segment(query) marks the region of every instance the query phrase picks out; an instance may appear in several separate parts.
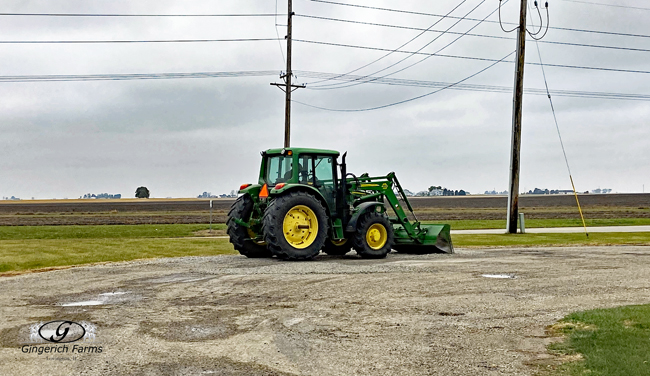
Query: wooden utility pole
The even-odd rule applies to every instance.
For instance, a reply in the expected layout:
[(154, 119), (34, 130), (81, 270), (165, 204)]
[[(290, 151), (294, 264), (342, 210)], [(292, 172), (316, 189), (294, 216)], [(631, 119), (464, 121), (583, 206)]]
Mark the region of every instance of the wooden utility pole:
[(287, 34), (285, 38), (287, 42), (287, 49), (286, 72), (279, 77), (285, 81), (285, 84), (273, 83), (270, 84), (279, 87), (285, 92), (285, 123), (284, 146), (286, 148), (290, 146), (290, 131), (291, 109), (291, 95), (292, 91), (298, 88), (304, 88), (304, 85), (292, 85), (291, 78), (292, 80), (292, 68), (291, 64), (292, 60), (292, 17), (294, 14), (292, 10), (292, 0), (288, 0)]
[(512, 129), (512, 143), (509, 186), (508, 197), (507, 224), (507, 232), (517, 234), (518, 205), (519, 191), (520, 157), (523, 92), (524, 87), (523, 84), (525, 60), (526, 18), (527, 0), (521, 0), (521, 4), (519, 25), (517, 34), (516, 65), (513, 104)]

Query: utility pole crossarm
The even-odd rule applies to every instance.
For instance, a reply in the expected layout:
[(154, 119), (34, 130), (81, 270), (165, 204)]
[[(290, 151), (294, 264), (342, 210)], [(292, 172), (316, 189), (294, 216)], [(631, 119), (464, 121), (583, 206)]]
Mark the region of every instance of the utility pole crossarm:
[[(286, 92), (286, 84), (284, 83), (271, 83), (270, 85), (279, 87), (279, 88), (285, 92)], [(307, 86), (303, 85), (296, 85), (292, 84), (291, 87), (295, 89), (291, 90), (292, 92), (299, 88), (304, 88)]]

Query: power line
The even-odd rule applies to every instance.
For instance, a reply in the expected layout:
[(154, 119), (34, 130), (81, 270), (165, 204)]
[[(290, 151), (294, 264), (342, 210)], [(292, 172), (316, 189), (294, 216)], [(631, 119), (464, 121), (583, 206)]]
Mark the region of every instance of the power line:
[(273, 76), (277, 75), (278, 71), (275, 70), (271, 71), (244, 71), (222, 72), (201, 72), (179, 73), (153, 73), (131, 74), (102, 74), (80, 75), (30, 75), (8, 76), (0, 76), (0, 83), (4, 82), (11, 83), (44, 82), (65, 82), (88, 81), (114, 81), (137, 80), (168, 79), (213, 78), (246, 77)]
[[(0, 41), (0, 44), (99, 44), (122, 43), (192, 43), (215, 42), (242, 42), (265, 41), (281, 41), (285, 38), (275, 37), (277, 38), (247, 38), (225, 39), (181, 39), (159, 40), (71, 40), (67, 41), (63, 40), (31, 41), (16, 40), (12, 41)], [(587, 44), (553, 41), (539, 41), (542, 43), (580, 47), (587, 47), (640, 52), (650, 52), (650, 49)], [(420, 30), (427, 30), (415, 28), (393, 25), (367, 23), (358, 21), (341, 20), (330, 18), (302, 15), (296, 15), (298, 16), (331, 20), (335, 21), (359, 23), (405, 29)], [(430, 30), (428, 31), (445, 33), (457, 35), (466, 35), (470, 36), (512, 40), (514, 38), (478, 34), (454, 32), (450, 31)], [(318, 42), (301, 40), (302, 42), (323, 44), (379, 50), (383, 51), (406, 52), (393, 49), (384, 49), (322, 42)], [(410, 53), (426, 55), (426, 53), (407, 52)]]
[[(412, 42), (416, 39), (423, 35), (425, 32), (429, 30), (443, 20), (463, 4), (467, 0), (463, 0), (446, 14), (446, 15), (442, 17), (426, 29), (421, 29), (419, 34), (412, 38), (410, 40), (384, 55), (379, 58), (374, 60), (369, 63), (362, 66), (346, 73), (347, 74), (353, 73), (371, 65), (389, 56)], [(319, 81), (311, 83), (312, 84), (319, 83), (328, 80), (322, 80), (324, 81)], [(450, 29), (448, 27), (447, 31)], [(433, 42), (432, 40), (429, 44)]]
[(27, 16), (50, 17), (265, 17), (286, 16), (286, 14), (270, 13), (242, 14), (98, 14), (76, 13), (0, 13), (0, 16)]
[(92, 44), (129, 43), (191, 43), (214, 42), (246, 42), (269, 41), (283, 40), (279, 38), (237, 38), (235, 39), (181, 39), (159, 40), (54, 40), (32, 41), (0, 41), (0, 44)]
[[(378, 7), (369, 6), (354, 4), (343, 3), (325, 0), (309, 0), (315, 2), (343, 6), (360, 8), (377, 10), (400, 13), (417, 15), (438, 17), (442, 17), (442, 15), (431, 13), (420, 12)], [(636, 34), (616, 32), (592, 30), (572, 28), (556, 27), (548, 27), (551, 29), (576, 32), (591, 33), (611, 35), (634, 37), (650, 38), (650, 35)], [(479, 19), (465, 18), (466, 21), (480, 21)], [(487, 23), (499, 23), (499, 21), (486, 20)], [(503, 22), (503, 24), (518, 25), (515, 23)], [(450, 18), (458, 18), (460, 17), (448, 17)]]
[(480, 74), (489, 69), (510, 56), (515, 53), (513, 51), (499, 60), (478, 71), (475, 73), (447, 86), (441, 88), (437, 90), (421, 95), (404, 100), (384, 105), (373, 107), (361, 109), (334, 109), (311, 105), (303, 102), (295, 101), (297, 103), (310, 107), (323, 110), (335, 112), (359, 112), (375, 110), (390, 107), (409, 102), (429, 96), (450, 88), (454, 86), (462, 83)]
[(286, 63), (286, 60), (284, 56), (284, 52), (283, 52), (281, 40), (279, 35), (278, 26), (277, 16), (278, 0), (276, 0), (275, 5), (275, 10), (276, 12), (274, 26), (275, 24), (276, 35), (278, 39), (279, 46), (282, 58), (283, 63), (287, 64)]
[[(545, 63), (544, 65), (548, 67), (553, 67), (575, 69), (579, 69), (616, 72), (629, 73), (650, 74), (650, 71), (621, 69), (601, 67), (582, 66), (561, 64), (551, 64)], [(374, 47), (354, 45), (326, 42), (295, 39), (293, 41), (315, 44), (361, 49), (383, 51), (388, 51), (389, 49)], [(439, 54), (418, 52), (417, 55), (425, 55), (449, 58), (495, 62), (495, 61), (507, 63), (512, 63), (512, 61), (504, 61), (488, 58), (475, 57), (456, 55)], [(527, 62), (528, 65), (539, 65), (539, 63)], [(408, 51), (396, 51), (400, 53), (413, 53)]]
[[(446, 29), (446, 31), (442, 33), (413, 53), (410, 54), (404, 58), (371, 74), (373, 75), (386, 70), (399, 64), (413, 56), (421, 51), (443, 36), (446, 32), (454, 27), (483, 4), (487, 0), (482, 0), (479, 4), (474, 7), (460, 19)], [(465, 35), (463, 34), (451, 42), (439, 49), (432, 55), (430, 55), (418, 61), (391, 73), (381, 76), (382, 77), (390, 76), (410, 68), (426, 60), (432, 56), (440, 52), (456, 42)], [(356, 86), (363, 83), (354, 83), (342, 86), (326, 85), (321, 85), (319, 89), (323, 90), (336, 89), (354, 86)], [(481, 23), (481, 21), (469, 30), (466, 33), (471, 31)], [(495, 12), (494, 11), (482, 19), (484, 20)]]
[[(97, 81), (120, 81), (143, 80), (226, 78), (275, 76), (279, 73), (275, 69), (266, 71), (248, 71), (214, 72), (166, 73), (112, 74), (74, 75), (34, 75), (0, 76), (0, 83), (66, 82)], [(459, 84), (453, 85), (447, 82), (443, 82), (389, 78), (373, 80), (372, 83), (396, 86), (437, 88), (448, 87), (448, 89), (466, 91), (478, 92), (511, 93), (512, 88), (503, 86), (467, 84)], [(650, 95), (617, 93), (558, 90), (550, 91), (553, 96), (598, 99), (608, 99), (646, 101), (650, 101)], [(360, 76), (308, 71), (293, 71), (297, 75), (310, 78), (333, 79), (344, 81), (357, 80)], [(546, 95), (545, 89), (527, 88), (524, 93), (531, 95)]]
[[(360, 76), (307, 71), (293, 71), (298, 75), (309, 78), (330, 79), (344, 81), (353, 81), (363, 79), (370, 83), (394, 86), (417, 87), (423, 87), (436, 88), (449, 86), (451, 84), (447, 82), (416, 80), (392, 78), (381, 78), (377, 77), (373, 80)], [(554, 90), (552, 95), (563, 97), (589, 98), (596, 99), (621, 99), (645, 101), (650, 101), (650, 94), (635, 94), (596, 92), (559, 90)], [(512, 93), (512, 88), (504, 86), (465, 84), (459, 84), (449, 88), (453, 90), (458, 90), (479, 92)], [(526, 88), (525, 93), (531, 95), (546, 95), (545, 89)]]
[[(429, 29), (399, 25), (388, 24), (368, 22), (361, 21), (328, 17), (319, 16), (303, 14), (296, 14), (295, 16), (299, 17), (338, 22), (376, 26), (409, 30), (419, 31), (440, 32), (444, 32), (443, 30)], [(495, 36), (480, 34), (473, 34), (469, 33), (465, 35), (476, 36), (492, 38), (499, 39), (506, 39), (510, 40), (514, 38), (499, 36)], [(464, 33), (451, 31), (446, 31), (447, 34), (451, 34), (460, 35)]]
[[(297, 17), (309, 18), (314, 19), (346, 23), (359, 24), (365, 25), (401, 29), (408, 30), (425, 31), (427, 29), (400, 25), (385, 24), (343, 19), (302, 14), (296, 14)], [(601, 45), (555, 41), (540, 40), (539, 43), (570, 46), (575, 47), (597, 48), (639, 52), (650, 52), (650, 49), (636, 48), (615, 46)], [(493, 39), (510, 40), (515, 40), (515, 38), (483, 34), (471, 33), (465, 33), (450, 31), (446, 31), (447, 34), (458, 35), (465, 35), (475, 37), (480, 37)], [(442, 30), (428, 29), (428, 31), (431, 32), (446, 32)]]
[[(297, 39), (292, 39), (295, 41), (305, 43), (322, 45), (351, 48), (360, 49), (380, 51), (393, 51), (390, 49), (378, 47), (363, 46), (329, 42), (307, 40)], [(492, 62), (497, 60), (488, 58), (472, 57), (467, 56), (453, 55), (430, 53), (421, 52), (413, 51), (407, 51), (401, 50), (396, 53), (412, 54), (417, 55), (432, 56), (452, 58), (473, 60), (488, 61)]]
[[(542, 59), (541, 54), (538, 43), (536, 43), (537, 50), (540, 64), (545, 86), (547, 97), (548, 97), (553, 116), (561, 147), (563, 153), (574, 194), (582, 221), (585, 231), (587, 237), (589, 236), (583, 214), (573, 180), (568, 160), (564, 146), (559, 127), (555, 111), (548, 86), (546, 76)], [(539, 39), (533, 38), (537, 42)]]
[(650, 10), (650, 8), (638, 7), (633, 6), (629, 6), (614, 4), (609, 4), (594, 2), (587, 1), (573, 0), (565, 0), (563, 1), (592, 5), (605, 6), (623, 8), (629, 9), (644, 10)]

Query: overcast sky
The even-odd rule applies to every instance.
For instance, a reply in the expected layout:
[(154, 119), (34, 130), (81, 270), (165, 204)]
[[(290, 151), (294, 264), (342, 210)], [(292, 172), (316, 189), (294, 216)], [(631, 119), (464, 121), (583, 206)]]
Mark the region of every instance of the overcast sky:
[[(257, 179), (261, 150), (283, 146), (284, 94), (270, 82), (280, 82), (278, 76), (284, 69), (285, 44), (274, 41), (243, 42), (90, 44), (1, 44), (0, 76), (256, 71), (275, 71), (276, 76), (153, 80), (63, 82), (0, 82), (0, 196), (51, 198), (76, 198), (86, 193), (118, 193), (131, 198), (139, 185), (147, 186), (154, 197), (193, 197), (203, 192), (225, 193)], [(512, 90), (501, 93), (449, 89), (400, 105), (364, 112), (329, 112), (293, 103), (291, 145), (348, 151), (348, 171), (378, 175), (395, 171), (405, 188), (415, 192), (436, 185), (478, 193), (507, 190), (511, 134)], [(555, 95), (553, 101), (576, 188), (581, 191), (607, 187), (618, 193), (650, 190), (650, 101), (641, 101), (564, 97)], [(0, 15), (0, 41), (56, 40), (130, 40), (276, 38), (275, 17), (45, 17)], [(395, 49), (418, 35), (420, 31), (314, 19), (305, 15), (423, 28), (433, 25), (440, 17), (349, 7), (303, 0), (294, 0), (294, 39), (390, 49)], [(136, 1), (89, 2), (84, 0), (34, 1), (4, 0), (0, 6), (0, 13), (226, 14), (276, 13), (276, 0)], [(524, 95), (520, 191), (538, 188), (570, 189), (570, 181), (546, 95)], [(371, 83), (329, 90), (314, 90), (338, 81), (324, 82), (297, 74), (297, 81), (308, 86), (293, 93), (294, 100), (330, 109), (362, 109), (389, 104), (432, 92), (435, 88), (398, 86)], [(555, 27), (650, 35), (650, 10), (597, 5), (567, 0), (552, 0), (549, 6), (551, 26)], [(553, 67), (545, 67), (550, 90), (650, 95), (650, 74)], [(539, 43), (544, 64), (650, 71), (649, 52)], [(311, 72), (348, 73), (387, 54), (383, 51), (293, 42), (293, 70)], [(389, 78), (455, 83), (492, 65), (490, 61), (433, 56)], [(450, 55), (499, 60), (515, 49), (514, 40), (464, 36), (439, 53)], [(650, 38), (550, 29), (543, 40), (650, 50)], [(445, 15), (463, 0), (418, 1), (340, 0), (341, 2)], [(500, 63), (462, 83), (512, 88), (514, 77), (514, 63)], [(352, 74), (384, 76), (424, 58), (415, 55), (387, 70), (375, 73), (410, 55), (397, 52)], [(434, 53), (459, 36), (427, 32), (401, 49), (414, 52), (439, 37), (421, 52)], [(525, 88), (544, 89), (541, 66), (528, 64), (525, 70)], [(484, 22), (471, 33), (514, 38), (516, 33), (505, 34), (497, 23)], [(486, 0), (467, 17), (482, 19), (497, 8), (498, 0)], [(512, 0), (503, 6), (504, 22), (518, 21), (519, 0)], [(598, 3), (650, 8), (646, 1), (592, 0)], [(482, 0), (466, 0), (451, 15), (463, 17)], [(534, 40), (528, 38), (526, 62), (540, 62)], [(462, 33), (477, 25), (477, 21), (462, 21), (449, 30)], [(432, 29), (445, 30), (459, 20), (445, 18)], [(286, 13), (286, 0), (277, 0), (278, 13)], [(284, 26), (276, 27), (281, 38), (287, 33)], [(279, 16), (276, 23), (286, 25), (286, 16)], [(496, 12), (487, 20), (498, 20)]]

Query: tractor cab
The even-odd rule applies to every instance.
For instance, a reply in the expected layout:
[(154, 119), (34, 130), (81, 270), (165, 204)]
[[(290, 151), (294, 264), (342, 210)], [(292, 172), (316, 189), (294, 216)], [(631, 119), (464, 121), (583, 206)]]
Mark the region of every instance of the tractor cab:
[(309, 149), (272, 149), (263, 153), (263, 161), (260, 173), (260, 184), (267, 184), (270, 189), (279, 184), (303, 184), (317, 187), (325, 185), (333, 185), (337, 175), (336, 171), (337, 159), (339, 153), (331, 150)]
[(260, 185), (266, 184), (272, 195), (277, 194), (296, 185), (305, 185), (318, 191), (327, 202), (327, 206), (332, 209), (336, 209), (336, 192), (338, 187), (337, 159), (339, 152), (330, 150), (298, 148), (288, 148), (284, 149), (271, 149), (263, 153), (263, 160), (260, 173)]

